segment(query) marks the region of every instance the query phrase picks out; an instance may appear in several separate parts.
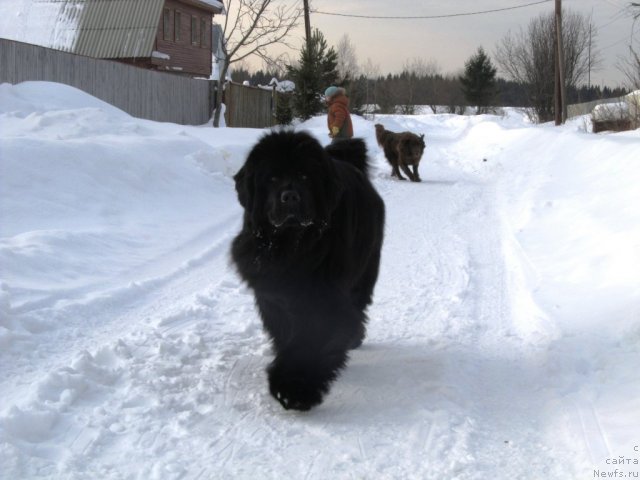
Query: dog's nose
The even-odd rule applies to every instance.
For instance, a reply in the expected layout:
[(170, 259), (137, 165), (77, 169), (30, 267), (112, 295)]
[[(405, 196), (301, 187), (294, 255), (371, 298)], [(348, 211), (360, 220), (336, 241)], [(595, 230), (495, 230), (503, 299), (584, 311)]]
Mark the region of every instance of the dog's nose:
[(286, 190), (281, 193), (281, 202), (285, 204), (296, 204), (300, 202), (300, 196), (297, 191), (293, 190)]

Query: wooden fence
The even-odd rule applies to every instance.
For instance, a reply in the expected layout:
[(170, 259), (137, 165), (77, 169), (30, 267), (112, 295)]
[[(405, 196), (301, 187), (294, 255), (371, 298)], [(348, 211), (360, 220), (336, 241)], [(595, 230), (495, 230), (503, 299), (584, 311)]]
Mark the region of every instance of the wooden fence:
[[(91, 58), (38, 46), (0, 38), (0, 83), (16, 84), (25, 81), (46, 81), (66, 84), (82, 90), (138, 118), (189, 125), (200, 125), (210, 121), (215, 103), (216, 82), (189, 78), (173, 74), (148, 70), (118, 62)], [(227, 99), (227, 126), (262, 128), (273, 125), (272, 92), (232, 83)]]
[(275, 92), (257, 87), (246, 86), (231, 82), (228, 86), (225, 92), (225, 104), (227, 108), (225, 119), (228, 127), (262, 128), (274, 125), (275, 121)]

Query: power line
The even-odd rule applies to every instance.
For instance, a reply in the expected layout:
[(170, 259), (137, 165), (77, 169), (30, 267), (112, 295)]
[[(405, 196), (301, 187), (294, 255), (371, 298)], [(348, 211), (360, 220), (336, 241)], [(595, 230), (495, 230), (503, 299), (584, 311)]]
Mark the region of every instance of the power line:
[(624, 42), (628, 42), (631, 43), (629, 39), (628, 38), (624, 38), (619, 40), (618, 41), (607, 46), (602, 48), (599, 48), (599, 50), (603, 51), (611, 48), (620, 44)]
[(368, 15), (346, 14), (327, 12), (316, 10), (312, 10), (312, 13), (316, 14), (354, 18), (373, 19), (392, 19), (403, 20), (426, 19), (437, 19), (485, 14), (505, 11), (518, 9), (540, 4), (547, 3), (554, 0), (542, 0), (517, 6), (481, 11), (439, 15), (417, 16), (376, 16)]

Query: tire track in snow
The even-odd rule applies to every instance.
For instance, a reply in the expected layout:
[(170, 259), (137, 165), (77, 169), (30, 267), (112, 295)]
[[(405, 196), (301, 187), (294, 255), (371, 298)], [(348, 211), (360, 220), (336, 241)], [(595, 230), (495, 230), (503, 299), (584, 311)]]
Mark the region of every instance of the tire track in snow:
[[(424, 392), (414, 386), (403, 386), (406, 393), (416, 400), (427, 398), (431, 408), (417, 415), (407, 433), (413, 438), (412, 445), (419, 445), (426, 435), (432, 445), (448, 445), (447, 451), (457, 450), (457, 464), (449, 473), (464, 474), (459, 478), (482, 478), (482, 470), (495, 471), (491, 462), (501, 461), (505, 472), (523, 478), (535, 478), (547, 469), (562, 476), (574, 474), (572, 465), (562, 466), (551, 451), (540, 449), (549, 442), (540, 426), (551, 398), (544, 390), (545, 378), (527, 358), (536, 354), (530, 347), (538, 343), (537, 331), (550, 336), (554, 326), (531, 327), (530, 320), (520, 318), (513, 302), (528, 294), (519, 276), (521, 259), (513, 256), (510, 235), (500, 216), (496, 187), (497, 177), (481, 181), (466, 173), (456, 182), (428, 181), (438, 176), (423, 172), (423, 185), (396, 182), (393, 189), (383, 190), (390, 219), (383, 258), (394, 257), (393, 267), (387, 263), (381, 272), (383, 298), (376, 296), (372, 312), (371, 342), (383, 338), (391, 342), (392, 348), (405, 349), (422, 345), (431, 355), (421, 355), (426, 366), (436, 361), (445, 373), (431, 380), (435, 394)], [(432, 422), (434, 412), (446, 411), (448, 416), (444, 425), (460, 425), (456, 433), (439, 431)], [(392, 377), (404, 374), (416, 379), (421, 377), (420, 369), (412, 369), (400, 355), (403, 371), (380, 373)], [(416, 229), (409, 239), (398, 237), (397, 232), (407, 232), (407, 226), (420, 223), (431, 227)], [(517, 460), (538, 455), (539, 461), (534, 466)], [(478, 466), (475, 475), (465, 468), (472, 463)], [(513, 422), (521, 427), (514, 440)], [(420, 248), (411, 248), (407, 243), (420, 241)], [(432, 189), (428, 194), (415, 192), (422, 188)], [(519, 449), (521, 456), (512, 457), (514, 449)], [(424, 203), (416, 206), (415, 198), (420, 198)]]
[(575, 407), (579, 421), (584, 442), (588, 449), (590, 458), (594, 466), (602, 462), (602, 459), (612, 456), (612, 451), (607, 440), (606, 434), (603, 429), (596, 409), (593, 404), (577, 403)]
[[(471, 342), (476, 338), (478, 325), (471, 310), (485, 307), (477, 304), (479, 299), (476, 291), (477, 273), (474, 268), (501, 264), (499, 247), (494, 247), (496, 251), (488, 252), (484, 242), (485, 230), (490, 221), (480, 207), (487, 199), (482, 185), (463, 181), (445, 181), (436, 179), (416, 184), (393, 181), (395, 189), (387, 187), (388, 222), (383, 257), (394, 261), (383, 262), (377, 291), (384, 291), (385, 295), (376, 297), (370, 316), (375, 319), (383, 311), (383, 329), (393, 338), (406, 337), (414, 340), (422, 338), (435, 342), (464, 338)], [(408, 232), (406, 225), (428, 225), (411, 233), (410, 239), (402, 235)], [(424, 178), (429, 178), (430, 173), (423, 173)], [(419, 197), (424, 203), (416, 202)]]

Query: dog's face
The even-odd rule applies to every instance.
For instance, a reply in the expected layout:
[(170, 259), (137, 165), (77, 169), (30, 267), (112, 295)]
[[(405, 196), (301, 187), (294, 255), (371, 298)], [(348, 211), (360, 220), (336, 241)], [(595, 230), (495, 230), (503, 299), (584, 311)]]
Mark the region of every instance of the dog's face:
[(418, 164), (423, 154), (425, 148), (424, 135), (417, 136), (416, 134), (403, 138), (399, 146), (403, 157), (408, 164)]
[(245, 164), (235, 177), (238, 198), (245, 211), (245, 218), (254, 232), (279, 231), (308, 228), (313, 225), (320, 227), (327, 222), (336, 202), (335, 181), (335, 172), (331, 161), (322, 147), (315, 139), (306, 133), (276, 132), (263, 137), (250, 153)]

